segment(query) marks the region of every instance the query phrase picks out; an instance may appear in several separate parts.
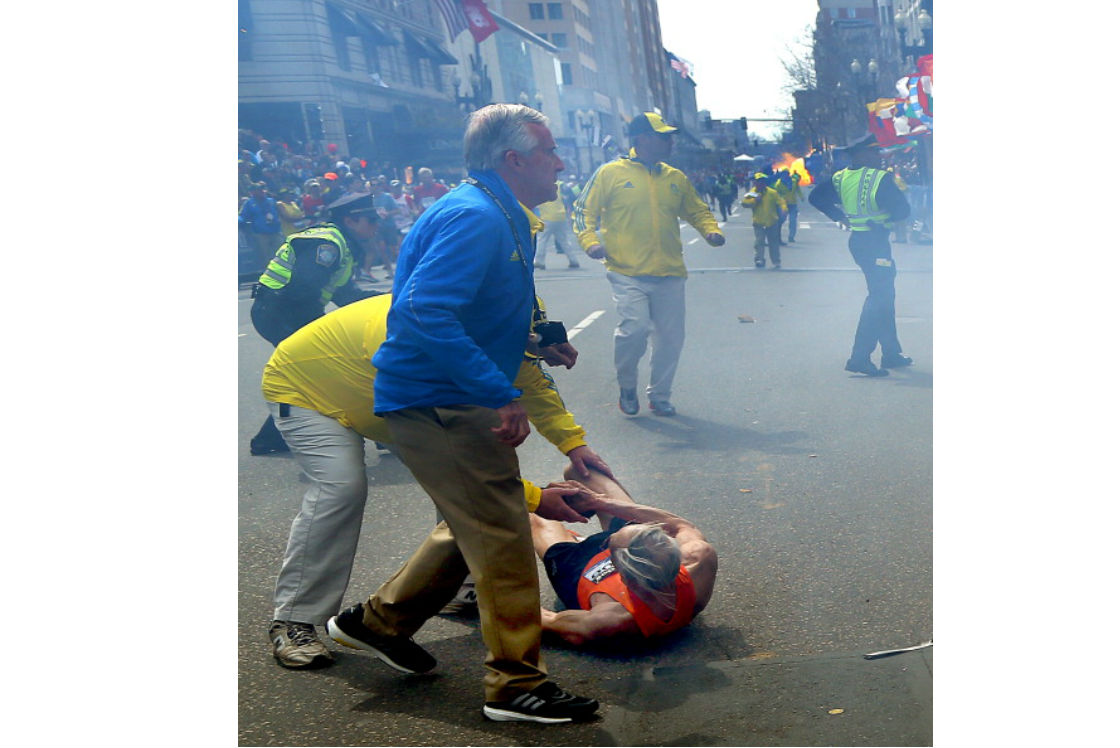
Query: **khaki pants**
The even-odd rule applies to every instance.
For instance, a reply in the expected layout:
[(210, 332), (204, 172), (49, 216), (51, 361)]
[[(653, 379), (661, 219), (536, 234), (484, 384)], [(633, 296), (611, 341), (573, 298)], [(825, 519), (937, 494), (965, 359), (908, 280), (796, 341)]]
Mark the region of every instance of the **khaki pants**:
[(469, 571), (475, 581), (483, 640), (488, 649), (484, 682), (486, 701), (506, 701), (545, 682), (547, 672), (540, 658), (540, 599), (537, 566), (515, 450), (498, 442), (490, 429), (500, 422), (494, 410), (473, 405), (408, 409), (385, 414), (385, 420), (402, 459), (444, 518), (408, 561), (365, 604), (363, 622), (372, 630), (383, 635), (412, 635), (453, 597)]
[(630, 390), (637, 388), (639, 362), (646, 352), (648, 342), (652, 339), (652, 351), (650, 359), (650, 378), (646, 393), (650, 400), (663, 401), (669, 400), (685, 337), (685, 278), (676, 276), (630, 276), (608, 271), (607, 278), (610, 283), (619, 321), (614, 333), (614, 360), (619, 388)]

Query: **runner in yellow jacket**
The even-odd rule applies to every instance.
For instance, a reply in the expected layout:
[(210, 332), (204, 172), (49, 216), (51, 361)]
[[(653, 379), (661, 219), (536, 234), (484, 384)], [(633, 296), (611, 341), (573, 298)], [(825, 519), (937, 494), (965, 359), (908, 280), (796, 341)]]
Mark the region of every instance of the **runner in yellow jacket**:
[(573, 206), (573, 227), (585, 252), (592, 258), (604, 260), (620, 320), (614, 336), (616, 373), (620, 391), (619, 407), (627, 416), (638, 414), (637, 365), (644, 354), (650, 332), (655, 332), (649, 385), (646, 390), (651, 410), (657, 415), (672, 416), (677, 411), (668, 400), (684, 340), (684, 283), (687, 276), (678, 220), (684, 218), (702, 234), (710, 246), (723, 246), (725, 239), (716, 220), (685, 174), (663, 162), (672, 152), (672, 134), (678, 131), (655, 113), (648, 112), (635, 117), (627, 128), (633, 145), (629, 155), (604, 164), (593, 175)]

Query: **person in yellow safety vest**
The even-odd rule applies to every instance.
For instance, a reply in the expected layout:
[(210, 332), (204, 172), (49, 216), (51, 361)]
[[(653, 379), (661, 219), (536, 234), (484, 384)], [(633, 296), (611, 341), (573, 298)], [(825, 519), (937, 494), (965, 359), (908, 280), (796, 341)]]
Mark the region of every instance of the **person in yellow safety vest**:
[(754, 248), (755, 252), (754, 261), (756, 268), (765, 268), (765, 252), (768, 244), (771, 263), (774, 269), (781, 269), (780, 238), (781, 219), (787, 214), (785, 202), (774, 188), (769, 186), (770, 178), (761, 171), (753, 175), (751, 188), (743, 197), (741, 204), (752, 209), (752, 225), (755, 237)]
[(566, 186), (561, 181), (557, 181), (558, 196), (555, 200), (541, 204), (537, 209), (540, 219), (544, 222), (545, 228), (537, 237), (537, 248), (534, 260), (534, 268), (545, 270), (548, 239), (552, 239), (556, 248), (567, 256), (569, 269), (580, 269), (580, 265), (578, 255), (573, 245), (574, 237), (568, 218), (568, 214), (563, 194)]
[[(801, 175), (783, 168), (778, 171), (776, 180), (773, 186), (782, 198), (786, 206), (789, 226), (788, 231), (788, 243), (794, 243), (798, 225), (799, 203), (805, 199), (800, 187)], [(783, 245), (787, 243), (783, 241), (779, 242)]]
[[(376, 235), (378, 216), (370, 194), (346, 195), (328, 206), (330, 221), (291, 235), (278, 249), (254, 288), (254, 302), (250, 312), (252, 324), (259, 334), (275, 346), (305, 324), (323, 315), (326, 305), (332, 301), (340, 306), (381, 293), (362, 291), (353, 282), (354, 260), (353, 247), (362, 242), (372, 241)], [(288, 447), (277, 430), (270, 415), (250, 443), (250, 454), (257, 455), (288, 451)]]
[[(844, 370), (873, 377), (887, 376), (888, 369), (910, 366), (913, 359), (904, 355), (897, 336), (895, 313), (895, 284), (896, 268), (891, 251), (889, 226), (909, 215), (909, 204), (887, 171), (881, 169), (881, 158), (874, 136), (870, 134), (845, 149), (850, 153), (852, 166), (837, 172), (817, 185), (807, 198), (811, 204), (834, 221), (850, 228), (849, 251), (865, 276), (868, 292), (857, 327), (851, 355)], [(877, 345), (881, 351), (881, 363), (877, 368), (870, 358)]]
[(604, 261), (620, 321), (614, 335), (614, 357), (620, 393), (619, 407), (626, 416), (637, 415), (640, 408), (637, 395), (637, 367), (653, 332), (649, 385), (646, 391), (653, 414), (670, 417), (677, 413), (669, 398), (685, 335), (685, 283), (687, 276), (683, 255), (679, 219), (684, 218), (715, 248), (726, 242), (715, 218), (684, 173), (664, 162), (672, 151), (672, 136), (678, 129), (667, 124), (659, 114), (648, 112), (635, 116), (627, 128), (633, 145), (629, 155), (605, 163), (596, 170), (573, 205), (573, 227), (587, 256)]
[[(374, 383), (378, 373), (370, 361), (384, 341), (391, 298), (388, 294), (356, 302), (318, 318), (281, 342), (263, 370), (262, 391), (285, 438), (290, 441), (294, 457), (310, 481), (299, 513), (295, 518), (275, 588), (269, 636), (277, 662), (288, 668), (313, 668), (328, 665), (334, 659), (314, 630), (339, 612), (354, 561), (367, 494), (364, 447), (365, 439), (391, 445), (393, 440), (384, 420), (374, 414)], [(574, 365), (575, 352), (567, 342), (527, 351), (513, 385), (522, 392), (518, 399), (536, 429), (570, 459), (571, 474), (590, 479), (592, 469), (611, 474), (609, 466), (587, 445), (586, 433), (563, 403), (552, 377), (541, 368), (541, 363)], [(543, 489), (525, 480), (526, 506), (542, 517), (562, 521), (585, 521), (565, 505), (562, 496), (573, 493), (570, 485), (553, 483)], [(453, 540), (448, 553), (455, 553)]]

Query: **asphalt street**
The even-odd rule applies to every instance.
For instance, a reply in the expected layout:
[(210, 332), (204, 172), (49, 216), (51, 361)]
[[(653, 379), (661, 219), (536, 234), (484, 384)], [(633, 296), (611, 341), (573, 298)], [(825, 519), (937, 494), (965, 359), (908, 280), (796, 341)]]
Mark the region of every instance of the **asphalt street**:
[[(712, 602), (690, 627), (651, 648), (578, 651), (551, 639), (544, 642), (545, 660), (554, 679), (567, 690), (600, 699), (600, 717), (591, 723), (553, 727), (486, 722), (481, 715), (483, 647), (476, 620), (444, 617), (432, 620), (415, 637), (440, 663), (430, 675), (402, 677), (369, 655), (331, 645), (338, 662), (316, 672), (288, 671), (274, 664), (267, 638), (272, 589), (290, 526), (305, 486), (290, 456), (250, 457), (247, 444), (267, 414), (259, 390), (260, 372), (272, 349), (250, 325), (248, 291), (239, 290), (239, 743), (257, 745), (932, 745), (932, 647), (872, 661), (863, 654), (932, 641), (932, 245), (896, 244), (898, 336), (915, 365), (875, 380), (843, 371), (865, 292), (864, 279), (846, 251), (847, 234), (805, 204), (796, 243), (783, 248), (782, 270), (754, 269), (749, 212), (736, 214), (726, 223), (727, 245), (710, 249), (689, 225), (682, 229), (687, 266), (687, 338), (674, 388), (675, 418), (656, 418), (646, 408), (634, 419), (620, 414), (612, 362), (613, 305), (601, 265), (588, 259), (581, 270), (568, 270), (565, 257), (551, 252), (536, 282), (552, 319), (565, 321), (581, 354), (574, 370), (551, 369), (569, 409), (636, 499), (683, 515), (696, 523), (719, 551), (719, 574)], [(360, 547), (345, 604), (362, 601), (410, 555), (435, 520), (430, 501), (397, 460), (369, 446), (370, 485)], [(535, 433), (519, 451), (524, 476), (541, 484), (560, 478), (566, 459)], [(641, 387), (648, 375), (648, 354), (640, 369)], [(556, 602), (545, 580), (543, 603)]]

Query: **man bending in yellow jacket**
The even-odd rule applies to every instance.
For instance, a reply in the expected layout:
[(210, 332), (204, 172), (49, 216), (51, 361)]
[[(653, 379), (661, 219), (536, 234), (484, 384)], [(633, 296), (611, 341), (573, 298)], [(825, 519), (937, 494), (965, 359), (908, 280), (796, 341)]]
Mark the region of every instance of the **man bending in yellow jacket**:
[(644, 354), (650, 333), (654, 332), (650, 379), (646, 392), (653, 414), (663, 416), (676, 415), (669, 398), (685, 334), (685, 285), (686, 275), (678, 218), (684, 218), (702, 234), (710, 246), (723, 246), (725, 239), (712, 214), (684, 173), (664, 163), (672, 148), (672, 134), (678, 131), (653, 112), (637, 115), (627, 128), (633, 145), (630, 154), (602, 165), (593, 175), (573, 207), (573, 226), (587, 255), (604, 261), (620, 321), (614, 333), (616, 374), (620, 391), (619, 408), (629, 417), (640, 411), (637, 393), (637, 365)]
[[(370, 361), (385, 339), (391, 295), (386, 294), (350, 304), (317, 319), (281, 342), (265, 367), (261, 387), (277, 426), (310, 483), (293, 525), (274, 593), (274, 611), (269, 636), (277, 662), (289, 668), (313, 668), (330, 664), (334, 658), (315, 633), (315, 625), (323, 625), (340, 610), (357, 547), (367, 494), (363, 440), (392, 443), (385, 422), (373, 413), (373, 385), (377, 373)], [(523, 392), (518, 399), (536, 429), (567, 456), (576, 475), (590, 476), (589, 467), (610, 473), (608, 465), (586, 444), (584, 431), (567, 410), (550, 376), (540, 367), (540, 360), (526, 355), (513, 386)], [(527, 509), (549, 519), (576, 522), (586, 521), (564, 503), (563, 497), (574, 490), (562, 482), (542, 489), (525, 480)], [(574, 365), (576, 351), (565, 343), (542, 350), (548, 361)], [(456, 553), (452, 538), (449, 553)]]

